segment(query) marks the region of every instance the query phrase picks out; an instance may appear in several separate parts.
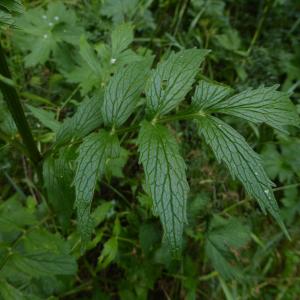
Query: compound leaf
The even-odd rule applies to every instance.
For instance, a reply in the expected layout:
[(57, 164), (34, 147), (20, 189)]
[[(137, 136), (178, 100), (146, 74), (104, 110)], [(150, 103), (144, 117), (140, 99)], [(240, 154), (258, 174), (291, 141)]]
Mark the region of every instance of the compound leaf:
[(265, 123), (272, 127), (281, 131), (286, 132), (284, 126), (290, 125), (299, 126), (299, 117), (295, 107), (289, 99), (288, 94), (283, 92), (277, 91), (278, 85), (267, 87), (262, 86), (256, 89), (248, 89), (231, 97), (227, 97), (230, 90), (222, 86), (201, 81), (197, 89), (193, 101), (194, 105), (200, 105), (201, 108), (207, 111), (218, 112), (228, 114), (242, 118), (255, 123)]
[(116, 158), (119, 156), (120, 148), (118, 137), (102, 130), (98, 133), (92, 133), (85, 138), (79, 148), (79, 155), (76, 161), (77, 165), (75, 179), (74, 178), (76, 196), (75, 205), (77, 209), (79, 230), (82, 238), (83, 246), (89, 241), (93, 225), (90, 215), (90, 210), (97, 179), (104, 174), (107, 161), (112, 158)]
[(147, 106), (151, 113), (159, 114), (162, 115), (167, 113), (177, 106), (184, 98), (190, 89), (194, 81), (195, 76), (199, 70), (199, 66), (209, 52), (208, 50), (191, 49), (179, 51), (178, 53), (172, 53), (167, 60), (160, 62), (155, 70), (153, 70), (146, 87)]
[(151, 59), (145, 59), (141, 61), (130, 64), (117, 72), (110, 81), (105, 91), (102, 112), (104, 123), (115, 126), (121, 126), (128, 118), (135, 109), (141, 93), (143, 90), (146, 79), (148, 75), (150, 65), (152, 61), (152, 57)]
[(153, 200), (154, 213), (159, 216), (163, 226), (164, 232), (164, 238), (175, 254), (178, 254), (181, 247), (183, 228), (186, 221), (186, 201), (189, 188), (187, 181), (185, 172), (186, 166), (180, 154), (176, 140), (166, 128), (160, 125), (152, 125), (151, 123), (144, 121), (141, 126), (138, 140), (138, 144), (140, 155), (140, 162), (143, 166), (146, 179), (146, 188)]
[(247, 143), (241, 135), (230, 126), (219, 119), (211, 116), (207, 116), (196, 120), (199, 126), (198, 134), (203, 136), (205, 140), (212, 149), (218, 161), (223, 161), (226, 165), (233, 177), (237, 177), (242, 183), (249, 194), (253, 196), (258, 202), (264, 213), (267, 211), (273, 216), (285, 233), (288, 234), (282, 221), (277, 203), (272, 190), (272, 183), (269, 179), (262, 165), (262, 162), (260, 158)]

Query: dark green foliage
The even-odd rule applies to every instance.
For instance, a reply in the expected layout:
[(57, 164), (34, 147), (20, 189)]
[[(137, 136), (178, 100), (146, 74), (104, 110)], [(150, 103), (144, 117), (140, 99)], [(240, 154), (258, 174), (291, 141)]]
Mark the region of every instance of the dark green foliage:
[[(11, 72), (1, 73), (0, 80), (0, 226), (0, 299), (129, 299), (279, 299), (295, 300), (299, 298), (299, 213), (300, 149), (299, 134), (300, 6), (296, 0), (279, 1), (213, 0), (170, 1), (134, 0), (10, 1), (2, 0), (0, 6), (1, 54)], [(11, 104), (19, 98), (18, 115)], [(35, 138), (28, 145), (24, 133)], [(30, 131), (23, 117), (24, 110)]]

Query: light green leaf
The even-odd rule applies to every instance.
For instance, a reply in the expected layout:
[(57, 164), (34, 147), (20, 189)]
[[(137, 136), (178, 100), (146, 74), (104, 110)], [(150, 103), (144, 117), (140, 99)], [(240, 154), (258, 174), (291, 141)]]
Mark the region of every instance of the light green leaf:
[(81, 36), (80, 41), (80, 48), (79, 52), (83, 59), (94, 72), (99, 76), (99, 75), (101, 72), (101, 68), (99, 60), (98, 60), (94, 50), (89, 44), (86, 39), (85, 36)]
[(149, 68), (153, 58), (145, 59), (141, 61), (130, 64), (117, 72), (110, 81), (105, 91), (102, 113), (105, 125), (121, 126), (136, 108), (140, 95), (143, 90), (149, 71)]
[(87, 98), (80, 104), (76, 113), (72, 117), (65, 120), (57, 132), (56, 139), (56, 144), (62, 144), (67, 142), (73, 138), (77, 139), (83, 137), (98, 127), (102, 124), (102, 117), (101, 108), (102, 110), (103, 97), (101, 93), (99, 96), (94, 96), (91, 98)]
[(93, 133), (85, 138), (79, 148), (79, 155), (76, 161), (77, 163), (76, 173), (74, 181), (76, 194), (76, 198), (75, 205), (77, 209), (79, 230), (82, 238), (83, 246), (89, 241), (91, 233), (93, 229), (93, 222), (90, 216), (90, 210), (97, 179), (103, 175), (106, 168), (106, 164), (108, 160), (119, 156), (120, 148), (119, 140), (116, 135), (112, 135), (102, 129), (99, 133)]
[(239, 268), (231, 264), (229, 260), (233, 260), (233, 255), (232, 251), (233, 249), (237, 250), (245, 245), (250, 239), (250, 233), (249, 228), (244, 225), (238, 220), (234, 218), (227, 220), (215, 215), (212, 220), (210, 224), (206, 239), (205, 249), (207, 257), (210, 259), (214, 267), (225, 279), (232, 278), (236, 277), (237, 278), (241, 276)]
[(104, 247), (98, 259), (98, 267), (101, 269), (103, 269), (107, 267), (115, 258), (117, 254), (118, 250), (118, 241), (117, 237), (111, 237), (106, 243), (105, 241)]
[(5, 232), (9, 233), (14, 232), (20, 232), (26, 226), (35, 225), (37, 222), (36, 218), (32, 212), (28, 209), (22, 206), (20, 200), (14, 197), (0, 204), (0, 232)]
[(272, 190), (273, 183), (270, 181), (262, 165), (262, 162), (260, 158), (247, 143), (241, 135), (231, 127), (219, 119), (211, 116), (208, 116), (197, 119), (196, 122), (199, 126), (198, 133), (203, 136), (208, 145), (211, 147), (216, 157), (219, 162), (223, 161), (226, 165), (233, 177), (237, 177), (245, 187), (247, 192), (257, 200), (264, 213), (267, 211), (273, 216), (285, 233), (288, 234), (282, 221), (277, 203)]
[[(288, 125), (299, 126), (300, 121), (295, 107), (289, 99), (288, 95), (283, 92), (277, 91), (278, 85), (270, 87), (260, 87), (256, 89), (249, 89), (228, 98), (225, 88), (218, 87), (209, 83), (200, 82), (200, 85), (196, 91), (193, 102), (197, 104), (205, 102), (204, 107), (207, 111), (218, 112), (233, 115), (255, 123), (265, 123), (272, 127), (281, 131), (286, 132), (284, 126)], [(201, 88), (205, 86), (206, 95), (204, 100), (201, 100), (202, 95)], [(218, 93), (218, 97), (216, 97), (216, 93)]]
[(28, 104), (25, 106), (30, 110), (34, 117), (40, 121), (44, 126), (50, 129), (54, 132), (55, 132), (59, 129), (60, 125), (60, 123), (55, 119), (55, 115), (54, 113), (41, 108), (34, 107)]
[(153, 200), (154, 214), (159, 215), (164, 231), (164, 238), (175, 254), (179, 254), (181, 248), (184, 223), (186, 223), (186, 204), (187, 194), (189, 190), (185, 171), (186, 167), (184, 161), (180, 155), (177, 143), (175, 139), (168, 130), (168, 129), (160, 125), (153, 125), (145, 121), (142, 124), (138, 139), (138, 144), (140, 155), (139, 161), (143, 164), (146, 180), (146, 187), (147, 191), (151, 196)]
[(167, 60), (160, 62), (155, 70), (153, 70), (146, 87), (147, 106), (151, 113), (155, 113), (157, 115), (162, 115), (167, 113), (177, 106), (184, 98), (190, 89), (194, 81), (195, 76), (199, 72), (199, 68), (201, 63), (209, 52), (208, 50), (190, 49), (188, 50), (183, 50), (179, 52), (171, 54)]
[(112, 53), (112, 58), (117, 59), (120, 53), (126, 49), (133, 41), (134, 35), (133, 30), (133, 26), (129, 23), (126, 23), (119, 25), (113, 30), (111, 35)]
[(59, 254), (55, 254), (50, 252), (35, 252), (22, 255), (24, 254), (15, 253), (10, 256), (8, 264), (14, 266), (18, 271), (33, 277), (37, 277), (50, 275), (72, 275), (76, 273), (77, 269), (76, 262), (74, 258), (68, 255)]
[(0, 299), (5, 300), (24, 300), (28, 299), (28, 298), (24, 296), (22, 292), (11, 285), (5, 280), (0, 280)]

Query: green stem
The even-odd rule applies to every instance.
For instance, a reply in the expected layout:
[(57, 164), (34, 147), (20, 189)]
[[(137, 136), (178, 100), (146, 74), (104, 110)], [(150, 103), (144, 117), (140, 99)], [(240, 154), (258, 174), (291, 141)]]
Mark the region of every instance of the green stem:
[(266, 5), (264, 8), (262, 17), (260, 19), (256, 30), (252, 39), (249, 47), (247, 51), (247, 55), (245, 56), (249, 56), (250, 55), (253, 48), (257, 40), (261, 33), (263, 26), (268, 15), (273, 5), (274, 1), (272, 0), (270, 0)]
[[(20, 99), (16, 90), (13, 86), (9, 85), (3, 81), (0, 81), (0, 88), (2, 92), (8, 108), (13, 118), (21, 137), (26, 148), (30, 159), (35, 166), (38, 167), (40, 162), (42, 158), (40, 153), (37, 148), (36, 144), (33, 138), (30, 128), (26, 119), (25, 115)], [(11, 77), (3, 50), (0, 43), (0, 75), (8, 79), (12, 78)]]

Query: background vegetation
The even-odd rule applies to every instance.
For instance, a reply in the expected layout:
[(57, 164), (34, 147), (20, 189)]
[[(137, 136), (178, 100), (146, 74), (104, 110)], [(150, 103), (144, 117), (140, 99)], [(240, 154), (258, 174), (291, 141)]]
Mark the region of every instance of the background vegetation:
[[(21, 5), (11, 8), (8, 1), (0, 1), (0, 18), (4, 23), (1, 32), (1, 41), (12, 75), (12, 81), (2, 76), (0, 81), (15, 87), (18, 91), (40, 152), (47, 158), (46, 163), (36, 169), (29, 159), (7, 106), (0, 96), (0, 299), (259, 299), (293, 300), (300, 299), (300, 231), (299, 227), (300, 145), (299, 129), (291, 127), (289, 136), (263, 125), (255, 125), (227, 117), (226, 121), (234, 125), (256, 151), (261, 154), (267, 173), (276, 184), (274, 191), (279, 203), (282, 215), (292, 239), (288, 240), (270, 217), (263, 215), (253, 200), (246, 194), (240, 183), (232, 179), (228, 171), (216, 161), (208, 146), (201, 140), (195, 138), (195, 128), (189, 123), (182, 121), (173, 122), (171, 127), (181, 144), (181, 151), (186, 160), (188, 180), (191, 188), (188, 201), (188, 225), (185, 229), (183, 253), (181, 260), (174, 260), (161, 241), (162, 233), (160, 222), (151, 212), (151, 200), (143, 192), (143, 172), (137, 161), (136, 148), (133, 142), (137, 137), (135, 133), (126, 133), (122, 137), (126, 144), (119, 159), (113, 161), (105, 177), (97, 187), (93, 202), (94, 234), (86, 249), (82, 252), (73, 209), (74, 193), (72, 186), (77, 144), (64, 137), (68, 145), (51, 157), (53, 142), (63, 121), (77, 113), (77, 117), (86, 106), (85, 97), (99, 95), (119, 61), (126, 63), (140, 56), (155, 55), (157, 61), (172, 50), (196, 47), (211, 50), (198, 77), (219, 81), (240, 91), (246, 88), (280, 84), (280, 90), (288, 92), (300, 113), (300, 3), (296, 0), (115, 0), (72, 0), (58, 1), (37, 0), (24, 2), (25, 12)], [(128, 27), (122, 34), (127, 35), (134, 27), (134, 39), (130, 45), (114, 47), (112, 32), (125, 21)], [(85, 135), (69, 120), (67, 136), (76, 137)]]

